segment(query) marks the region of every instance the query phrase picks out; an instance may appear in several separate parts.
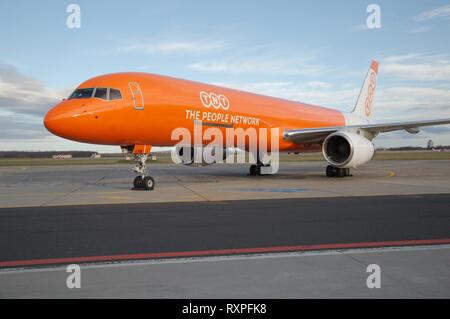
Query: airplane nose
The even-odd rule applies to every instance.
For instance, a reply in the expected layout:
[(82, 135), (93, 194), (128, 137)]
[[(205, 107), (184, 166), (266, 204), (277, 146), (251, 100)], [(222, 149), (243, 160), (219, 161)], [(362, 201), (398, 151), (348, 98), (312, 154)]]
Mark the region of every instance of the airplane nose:
[(110, 132), (110, 126), (105, 127), (101, 123), (99, 119), (101, 112), (93, 110), (96, 106), (94, 104), (90, 104), (88, 109), (86, 106), (84, 101), (72, 100), (74, 101), (64, 101), (50, 109), (44, 118), (43, 123), (49, 132), (62, 138), (73, 140), (78, 142), (95, 143), (103, 141), (101, 136), (105, 131)]
[(61, 137), (65, 137), (66, 135), (71, 133), (73, 126), (77, 123), (74, 123), (74, 113), (72, 109), (66, 104), (61, 103), (55, 106), (51, 109), (47, 113), (44, 118), (44, 125), (47, 129), (47, 130), (53, 134)]
[(57, 133), (60, 131), (61, 127), (61, 116), (60, 112), (56, 111), (56, 107), (52, 109), (45, 115), (44, 120), (44, 125), (47, 129), (47, 130), (56, 135), (60, 135)]

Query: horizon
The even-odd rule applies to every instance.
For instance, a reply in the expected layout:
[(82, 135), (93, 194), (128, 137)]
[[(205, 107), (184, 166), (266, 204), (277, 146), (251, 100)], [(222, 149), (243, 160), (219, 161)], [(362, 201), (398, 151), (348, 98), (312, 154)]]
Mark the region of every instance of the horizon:
[[(103, 152), (97, 151), (74, 149), (70, 150), (0, 150), (0, 154), (5, 153), (59, 153), (57, 152), (64, 153), (75, 153), (79, 152), (105, 154), (122, 154), (126, 157), (127, 153), (123, 153), (119, 151), (115, 152), (109, 151)], [(424, 146), (419, 145), (415, 146), (411, 145), (403, 145), (399, 146), (388, 147), (382, 146), (376, 146), (376, 149), (383, 149), (388, 150), (404, 148), (404, 149), (411, 148), (420, 148), (426, 150), (428, 149), (426, 145)], [(156, 147), (152, 149), (151, 153), (170, 153), (173, 147)], [(442, 148), (446, 149), (450, 148), (450, 144), (448, 145), (442, 145), (438, 144), (433, 146), (433, 149), (437, 149)], [(293, 154), (296, 152), (285, 152)], [(302, 152), (298, 154), (303, 154)]]

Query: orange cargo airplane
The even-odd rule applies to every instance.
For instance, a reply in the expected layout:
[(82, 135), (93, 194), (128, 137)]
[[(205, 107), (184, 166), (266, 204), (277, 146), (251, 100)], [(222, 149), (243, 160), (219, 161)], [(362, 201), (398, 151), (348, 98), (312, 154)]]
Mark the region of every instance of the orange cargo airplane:
[[(81, 84), (68, 99), (64, 100), (49, 111), (43, 120), (47, 129), (54, 134), (68, 139), (87, 143), (111, 145), (117, 145), (134, 154), (137, 164), (135, 171), (138, 175), (134, 181), (134, 188), (152, 190), (156, 182), (146, 171), (146, 160), (152, 146), (173, 146), (178, 142), (171, 139), (174, 128), (184, 127), (193, 132), (196, 124), (201, 122), (203, 128), (216, 127), (222, 130), (229, 128), (276, 128), (280, 131), (279, 152), (290, 151), (301, 152), (322, 150), (326, 161), (330, 164), (325, 171), (328, 177), (340, 177), (349, 176), (349, 169), (365, 164), (372, 159), (375, 149), (371, 141), (380, 133), (401, 130), (414, 134), (419, 132), (419, 127), (446, 124), (450, 123), (450, 119), (410, 122), (375, 124), (371, 122), (378, 69), (378, 63), (373, 60), (354, 109), (351, 113), (344, 113), (336, 110), (199, 83), (157, 75), (141, 73), (119, 73), (96, 77)], [(250, 175), (260, 175), (263, 164), (259, 159), (250, 169)], [(178, 152), (182, 156), (185, 149), (181, 148)]]

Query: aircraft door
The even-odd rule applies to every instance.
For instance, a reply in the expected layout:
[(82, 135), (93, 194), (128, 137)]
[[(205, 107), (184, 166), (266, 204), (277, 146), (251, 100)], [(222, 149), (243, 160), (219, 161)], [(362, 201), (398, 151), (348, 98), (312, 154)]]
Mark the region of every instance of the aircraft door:
[(130, 89), (135, 110), (144, 110), (144, 98), (143, 93), (139, 84), (140, 83), (134, 82), (129, 82), (129, 84), (128, 85)]

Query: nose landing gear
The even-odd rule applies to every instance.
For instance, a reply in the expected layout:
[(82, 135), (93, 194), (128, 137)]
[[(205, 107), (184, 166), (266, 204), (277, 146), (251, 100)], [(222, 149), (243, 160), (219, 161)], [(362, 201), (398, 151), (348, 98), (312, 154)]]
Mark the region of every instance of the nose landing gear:
[(155, 185), (155, 180), (148, 173), (148, 169), (146, 163), (151, 147), (146, 146), (136, 145), (133, 150), (134, 158), (137, 163), (133, 170), (139, 176), (136, 176), (133, 182), (133, 186), (134, 186), (133, 190), (145, 190), (150, 191), (154, 189)]

